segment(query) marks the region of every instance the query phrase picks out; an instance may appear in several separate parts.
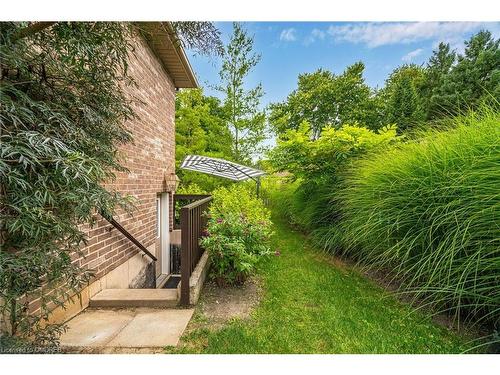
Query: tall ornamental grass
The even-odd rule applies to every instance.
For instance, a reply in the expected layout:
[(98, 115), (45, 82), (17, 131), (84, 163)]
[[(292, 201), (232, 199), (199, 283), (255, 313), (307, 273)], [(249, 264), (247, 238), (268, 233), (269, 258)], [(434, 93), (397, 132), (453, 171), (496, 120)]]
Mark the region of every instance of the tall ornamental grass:
[(342, 194), (345, 216), (341, 229), (343, 234), (342, 240), (348, 254), (378, 269), (386, 269), (419, 299), (452, 312), (458, 317), (493, 323), (498, 329), (500, 313), (500, 114), (492, 110), (486, 110), (479, 114), (474, 113), (454, 119), (453, 127), (446, 132), (429, 131), (419, 141), (408, 143), (360, 161), (347, 178), (347, 187)]

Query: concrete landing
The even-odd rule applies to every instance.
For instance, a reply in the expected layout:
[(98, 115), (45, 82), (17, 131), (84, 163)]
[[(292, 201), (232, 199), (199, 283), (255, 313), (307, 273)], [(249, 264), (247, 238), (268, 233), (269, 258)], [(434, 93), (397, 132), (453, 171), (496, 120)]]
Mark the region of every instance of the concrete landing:
[(146, 307), (157, 308), (174, 307), (178, 304), (177, 297), (177, 290), (173, 289), (105, 289), (98, 293), (90, 299), (89, 304), (90, 307), (101, 308), (111, 308)]
[(90, 350), (106, 352), (114, 348), (162, 348), (166, 346), (176, 346), (180, 338), (192, 316), (194, 309), (162, 309), (139, 308), (135, 309), (124, 309), (110, 310), (88, 309), (67, 322), (68, 330), (60, 337), (60, 344), (63, 349), (86, 351)]

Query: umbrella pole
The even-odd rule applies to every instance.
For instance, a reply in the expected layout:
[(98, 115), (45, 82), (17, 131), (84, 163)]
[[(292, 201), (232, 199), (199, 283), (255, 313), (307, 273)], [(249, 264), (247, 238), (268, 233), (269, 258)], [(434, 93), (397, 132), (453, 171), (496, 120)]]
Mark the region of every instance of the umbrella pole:
[(260, 177), (257, 177), (256, 182), (256, 193), (258, 199), (260, 195), (260, 186), (261, 184)]

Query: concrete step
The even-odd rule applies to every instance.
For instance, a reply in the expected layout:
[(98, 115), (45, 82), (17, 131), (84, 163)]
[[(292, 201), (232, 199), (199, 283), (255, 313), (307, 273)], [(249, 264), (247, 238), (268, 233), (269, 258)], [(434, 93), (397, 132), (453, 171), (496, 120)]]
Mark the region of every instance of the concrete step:
[(116, 308), (139, 307), (161, 308), (177, 306), (178, 302), (176, 289), (105, 289), (98, 293), (90, 299), (89, 306), (95, 308)]
[(128, 309), (87, 309), (66, 323), (68, 330), (60, 337), (61, 348), (66, 352), (89, 353), (135, 353), (142, 348), (148, 352), (162, 352), (165, 346), (176, 346), (193, 313), (194, 309), (126, 308)]

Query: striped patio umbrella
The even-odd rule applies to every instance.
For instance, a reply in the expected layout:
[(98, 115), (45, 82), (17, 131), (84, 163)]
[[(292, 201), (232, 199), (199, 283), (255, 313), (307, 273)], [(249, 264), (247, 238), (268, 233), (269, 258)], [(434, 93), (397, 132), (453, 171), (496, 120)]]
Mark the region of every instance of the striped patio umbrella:
[(259, 193), (259, 186), (260, 184), (259, 177), (265, 174), (265, 172), (257, 169), (242, 165), (222, 159), (215, 158), (197, 155), (189, 155), (184, 158), (180, 168), (199, 172), (207, 174), (221, 177), (233, 180), (234, 181), (243, 181), (249, 179), (256, 181), (257, 185), (257, 196)]

